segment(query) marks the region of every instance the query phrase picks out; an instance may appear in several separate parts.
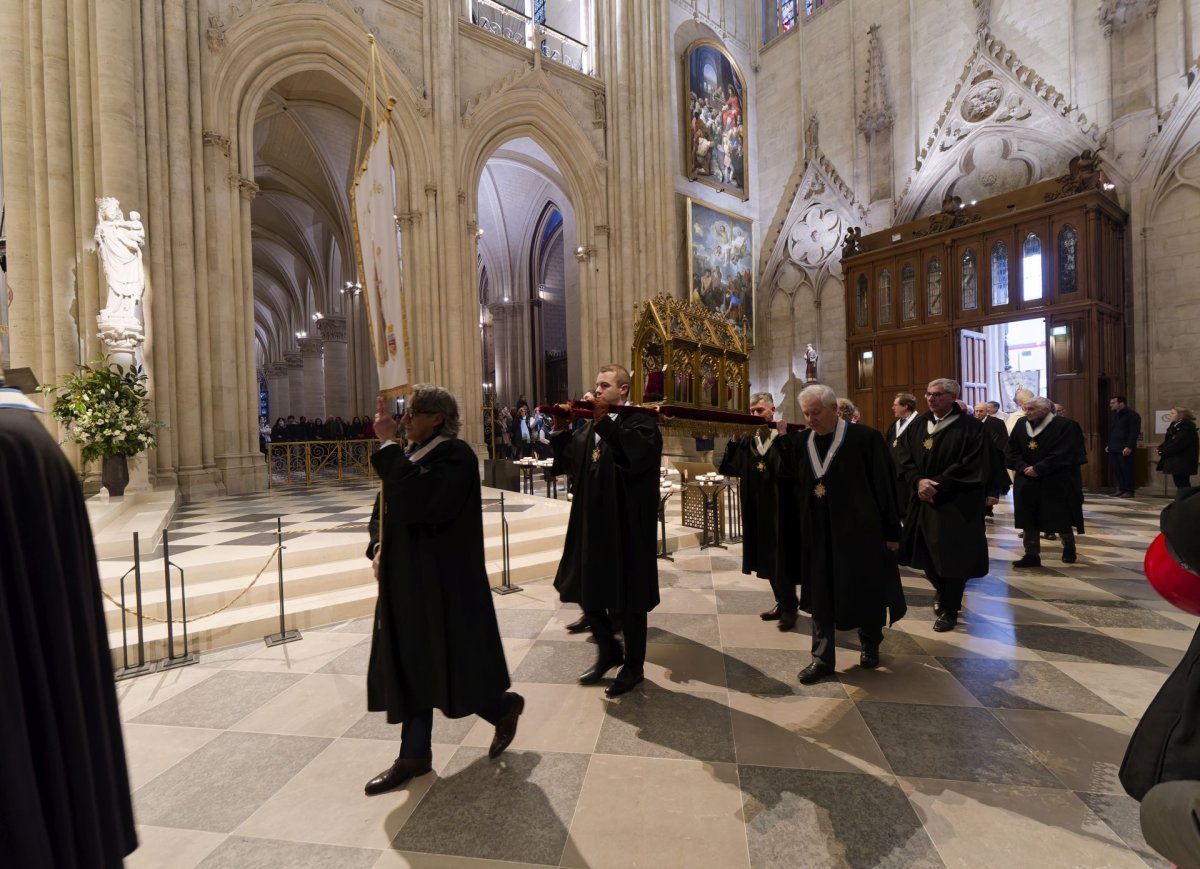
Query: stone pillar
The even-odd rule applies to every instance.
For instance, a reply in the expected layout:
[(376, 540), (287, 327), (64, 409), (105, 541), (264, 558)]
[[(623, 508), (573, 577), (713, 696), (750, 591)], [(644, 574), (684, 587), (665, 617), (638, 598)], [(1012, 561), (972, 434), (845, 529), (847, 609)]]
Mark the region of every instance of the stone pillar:
[(284, 355), (288, 373), (289, 414), (298, 417), (305, 414), (304, 389), (304, 359), (300, 353), (289, 353)]
[(324, 384), (325, 412), (327, 416), (340, 416), (345, 420), (355, 415), (350, 412), (348, 367), (347, 323), (345, 317), (325, 317), (317, 321), (317, 325), (321, 340), (324, 345)]
[(321, 339), (316, 337), (307, 337), (298, 339), (303, 362), (303, 408), (309, 420), (325, 417), (325, 382), (323, 352), (323, 345)]
[(288, 377), (288, 367), (286, 362), (275, 362), (267, 364), (264, 368), (267, 379), (268, 389), (268, 421), (273, 425), (276, 419), (280, 417), (286, 418), (291, 412), (290, 389)]

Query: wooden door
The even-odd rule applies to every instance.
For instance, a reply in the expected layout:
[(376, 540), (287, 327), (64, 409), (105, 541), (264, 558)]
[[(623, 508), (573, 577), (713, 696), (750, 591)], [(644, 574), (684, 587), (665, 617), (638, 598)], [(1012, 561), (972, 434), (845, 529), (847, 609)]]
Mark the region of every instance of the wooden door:
[(975, 404), (986, 401), (988, 376), (987, 365), (987, 339), (984, 333), (961, 329), (960, 334), (960, 363), (961, 383), (963, 391), (960, 397), (966, 404), (969, 410), (973, 410)]

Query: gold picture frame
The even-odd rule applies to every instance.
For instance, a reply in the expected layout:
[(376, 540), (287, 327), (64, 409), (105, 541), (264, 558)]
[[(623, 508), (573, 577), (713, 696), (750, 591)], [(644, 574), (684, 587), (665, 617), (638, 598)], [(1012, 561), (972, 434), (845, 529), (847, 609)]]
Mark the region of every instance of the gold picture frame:
[(753, 348), (755, 341), (756, 284), (752, 220), (689, 197), (686, 201), (687, 251), (687, 299), (719, 314), (736, 329), (748, 348)]
[(721, 44), (713, 39), (701, 39), (692, 43), (683, 53), (681, 78), (682, 138), (684, 144), (685, 176), (745, 201), (749, 199), (748, 179), (749, 173), (748, 117), (746, 80), (737, 64)]

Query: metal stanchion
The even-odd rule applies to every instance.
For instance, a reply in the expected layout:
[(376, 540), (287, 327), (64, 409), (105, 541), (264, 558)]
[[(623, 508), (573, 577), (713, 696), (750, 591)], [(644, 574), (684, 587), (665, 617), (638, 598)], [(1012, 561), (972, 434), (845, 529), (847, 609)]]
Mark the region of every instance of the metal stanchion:
[[(120, 592), (121, 600), (122, 635), (123, 653), (123, 666), (114, 672), (114, 677), (117, 681), (152, 672), (155, 665), (145, 663), (141, 573), (139, 532), (133, 532), (134, 566), (122, 575)], [(137, 623), (137, 664), (131, 668), (129, 661), (127, 634), (127, 618), (125, 581), (131, 572), (135, 575), (135, 604)]]
[(728, 525), (726, 538), (729, 542), (738, 543), (742, 541), (743, 535), (742, 516), (740, 498), (740, 484), (735, 483), (726, 487), (726, 498)]
[(282, 558), (283, 545), (281, 517), (277, 517), (277, 552), (279, 619), (279, 632), (264, 637), (265, 644), (270, 647), (302, 639), (300, 632), (295, 629), (288, 630), (285, 626), (284, 581)]
[(667, 544), (665, 509), (667, 502), (673, 493), (672, 492), (660, 493), (659, 510), (658, 509), (661, 533), (661, 541), (657, 558), (673, 562), (674, 560), (673, 556), (668, 553)]
[[(169, 556), (169, 532), (164, 528), (162, 541), (164, 553), (164, 585), (166, 606), (168, 658), (159, 662), (160, 669), (170, 669), (197, 663), (198, 655), (189, 652), (187, 626), (185, 576), (183, 569), (172, 563)], [(180, 571), (180, 596), (182, 615), (183, 654), (175, 656), (174, 627), (171, 594), (171, 572), (172, 567)]]
[(510, 552), (508, 520), (506, 516), (504, 495), (502, 491), (500, 495), (501, 519), (502, 556), (502, 582), (500, 586), (493, 589), (496, 594), (504, 595), (522, 591), (522, 588), (511, 584)]

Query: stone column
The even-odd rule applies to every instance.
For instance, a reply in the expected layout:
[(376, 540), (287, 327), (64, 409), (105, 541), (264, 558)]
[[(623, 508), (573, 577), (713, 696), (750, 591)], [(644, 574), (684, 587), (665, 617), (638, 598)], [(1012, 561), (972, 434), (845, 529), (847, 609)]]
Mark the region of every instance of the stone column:
[(349, 411), (349, 381), (347, 363), (348, 354), (347, 335), (347, 325), (345, 317), (325, 317), (316, 322), (324, 348), (324, 384), (325, 412), (327, 416), (340, 416), (345, 420), (354, 415)]
[(276, 419), (280, 417), (286, 418), (290, 413), (290, 387), (288, 377), (288, 367), (286, 362), (272, 362), (265, 366), (268, 388), (268, 422), (273, 425)]
[(288, 371), (289, 414), (298, 417), (305, 414), (304, 389), (304, 359), (300, 353), (289, 353), (284, 355)]
[(303, 405), (305, 413), (309, 420), (325, 417), (325, 382), (323, 352), (323, 345), (321, 339), (316, 337), (306, 337), (298, 339), (303, 362)]

